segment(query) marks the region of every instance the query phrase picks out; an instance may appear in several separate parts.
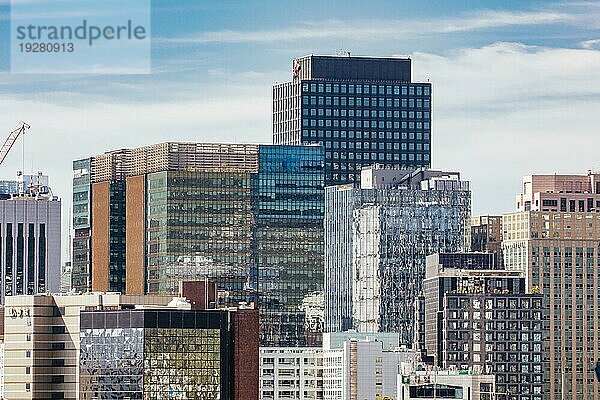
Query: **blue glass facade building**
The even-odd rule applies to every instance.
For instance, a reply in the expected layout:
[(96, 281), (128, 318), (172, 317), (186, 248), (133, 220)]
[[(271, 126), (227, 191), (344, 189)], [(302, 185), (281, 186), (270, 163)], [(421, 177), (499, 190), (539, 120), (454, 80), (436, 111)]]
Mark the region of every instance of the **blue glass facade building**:
[(323, 289), (323, 226), (324, 202), (323, 149), (319, 146), (259, 146), (259, 169), (255, 179), (255, 208), (254, 253), (256, 265), (257, 287), (261, 312), (262, 343), (279, 346), (306, 345), (311, 328), (305, 325), (304, 314), (298, 310), (305, 296)]
[(321, 144), (325, 150), (325, 186), (360, 181), (360, 167), (375, 164), (407, 168), (430, 167), (431, 160), (431, 84), (411, 82), (411, 59), (389, 58), (308, 56), (294, 60), (293, 81), (273, 86), (273, 144), (299, 145), (304, 144)]

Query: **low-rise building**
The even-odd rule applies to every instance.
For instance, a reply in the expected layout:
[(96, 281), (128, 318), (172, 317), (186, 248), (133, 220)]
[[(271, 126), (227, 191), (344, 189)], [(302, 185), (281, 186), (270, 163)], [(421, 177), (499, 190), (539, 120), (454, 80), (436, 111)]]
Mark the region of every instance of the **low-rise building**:
[[(258, 395), (258, 309), (238, 308), (202, 310), (203, 304), (214, 304), (214, 297), (204, 302), (199, 289), (196, 299), (175, 298), (168, 296), (134, 296), (115, 293), (92, 293), (81, 295), (27, 295), (7, 297), (4, 320), (5, 324), (5, 399), (82, 399), (103, 398), (107, 391), (114, 393), (126, 392), (131, 394), (130, 398), (150, 398), (146, 389), (164, 396), (165, 392), (184, 394), (180, 383), (207, 385), (206, 398), (228, 400), (256, 399)], [(125, 367), (128, 363), (143, 367), (140, 375)], [(214, 361), (219, 359), (219, 371), (215, 374)], [(219, 396), (211, 398), (208, 394), (218, 392)], [(155, 371), (163, 371), (158, 378)], [(215, 379), (219, 387), (214, 389)]]
[(392, 398), (396, 395), (397, 385), (396, 379), (399, 365), (403, 363), (416, 363), (419, 359), (418, 352), (399, 348), (398, 344), (401, 336), (397, 333), (373, 333), (342, 332), (324, 334), (323, 367), (323, 399), (328, 400), (354, 400), (384, 398)]
[(397, 400), (411, 400), (416, 399), (423, 400), (446, 399), (485, 400), (496, 400), (494, 379), (494, 375), (480, 375), (467, 370), (424, 370), (422, 371), (402, 372), (397, 375), (398, 387)]
[(260, 347), (259, 372), (260, 380), (259, 391), (261, 400), (296, 399), (323, 399), (323, 349), (319, 347)]
[(5, 399), (78, 399), (79, 385), (80, 315), (82, 310), (100, 308), (117, 309), (123, 307), (133, 308), (137, 304), (150, 304), (167, 305), (173, 297), (141, 296), (125, 296), (113, 293), (93, 293), (79, 296), (57, 295), (27, 295), (6, 297), (4, 322), (5, 326), (5, 349), (4, 353), (5, 369)]
[(227, 309), (202, 311), (151, 307), (142, 309), (106, 311), (85, 311), (81, 313), (80, 356), (80, 399), (87, 400), (112, 397), (116, 395), (132, 399), (221, 399), (248, 399), (252, 397), (235, 396), (236, 363), (234, 349), (237, 337), (231, 320), (233, 316)]

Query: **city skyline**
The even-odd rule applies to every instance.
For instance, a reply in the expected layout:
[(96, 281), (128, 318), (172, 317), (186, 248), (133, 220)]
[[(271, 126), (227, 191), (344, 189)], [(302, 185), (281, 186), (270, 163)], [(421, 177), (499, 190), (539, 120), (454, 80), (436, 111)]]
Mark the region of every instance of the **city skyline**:
[(600, 160), (597, 155), (600, 100), (600, 2), (591, 0), (470, 0), (462, 3), (383, 0), (280, 1), (272, 0), (0, 0), (0, 135), (8, 136), (0, 152), (0, 399), (185, 398), (235, 400), (382, 400), (456, 398), (491, 400), (600, 400)]
[[(523, 174), (546, 172), (567, 173), (600, 168), (594, 160), (592, 147), (598, 116), (593, 112), (600, 103), (600, 55), (597, 31), (600, 7), (592, 2), (522, 2), (515, 4), (480, 1), (464, 5), (425, 6), (410, 1), (400, 8), (388, 1), (364, 5), (356, 3), (340, 8), (336, 2), (292, 7), (272, 2), (201, 4), (185, 1), (174, 4), (159, 1), (153, 2), (153, 73), (149, 75), (22, 75), (0, 72), (0, 124), (6, 135), (21, 118), (33, 125), (26, 141), (24, 163), (18, 150), (9, 155), (1, 173), (3, 178), (11, 178), (17, 169), (42, 170), (51, 177), (53, 190), (64, 199), (63, 225), (66, 236), (70, 202), (70, 162), (90, 154), (172, 140), (185, 141), (271, 143), (271, 88), (274, 83), (291, 80), (292, 59), (308, 54), (334, 54), (341, 48), (357, 55), (410, 56), (414, 67), (413, 80), (430, 81), (433, 86), (432, 168), (459, 170), (473, 185), (473, 214), (501, 213), (514, 210), (510, 193), (517, 192)], [(7, 20), (7, 0), (0, 1), (0, 20)], [(578, 140), (572, 140), (570, 133), (577, 133)]]

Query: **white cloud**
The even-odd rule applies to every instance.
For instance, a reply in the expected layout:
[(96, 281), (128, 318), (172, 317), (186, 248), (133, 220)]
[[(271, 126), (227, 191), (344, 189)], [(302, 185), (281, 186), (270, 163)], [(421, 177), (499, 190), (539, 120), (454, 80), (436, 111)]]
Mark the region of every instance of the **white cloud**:
[(581, 47), (585, 49), (600, 49), (600, 39), (592, 39), (590, 40), (582, 41), (580, 44)]
[(518, 12), (483, 10), (476, 13), (470, 13), (451, 18), (430, 18), (426, 20), (407, 19), (403, 20), (388, 20), (348, 21), (332, 20), (308, 22), (295, 26), (272, 30), (243, 31), (229, 30), (202, 32), (190, 37), (172, 38), (157, 38), (156, 41), (161, 43), (201, 44), (206, 43), (240, 43), (255, 42), (270, 43), (296, 41), (311, 39), (377, 40), (406, 36), (416, 36), (473, 31), (508, 26), (552, 24), (573, 22), (576, 18), (572, 14), (564, 12), (545, 11), (533, 12)]
[(498, 43), (484, 47), (459, 50), (443, 56), (421, 53), (412, 55), (415, 78), (422, 80), (430, 78), (434, 86), (433, 166), (461, 170), (473, 183), (474, 211), (479, 213), (512, 211), (522, 175), (534, 173), (584, 173), (590, 168), (600, 170), (597, 152), (600, 141), (598, 135), (600, 100), (600, 51), (577, 49), (561, 49), (526, 46), (512, 43)]

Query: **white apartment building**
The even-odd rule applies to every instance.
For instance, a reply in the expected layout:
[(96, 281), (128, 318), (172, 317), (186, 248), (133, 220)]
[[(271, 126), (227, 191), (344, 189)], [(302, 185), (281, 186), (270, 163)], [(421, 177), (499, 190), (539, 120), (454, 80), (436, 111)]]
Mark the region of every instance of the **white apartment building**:
[(319, 347), (300, 347), (296, 348), (276, 347), (261, 347), (259, 354), (259, 399), (264, 400), (301, 399), (312, 400), (323, 399), (323, 349)]
[(398, 348), (400, 337), (398, 333), (373, 333), (342, 332), (324, 334), (323, 343), (323, 400), (356, 400), (382, 398), (396, 399), (398, 366), (402, 363), (418, 361), (419, 355), (415, 352)]
[(372, 333), (340, 332), (323, 334), (323, 347), (286, 348), (282, 347), (260, 347), (259, 371), (260, 377), (260, 400), (276, 400), (285, 399), (310, 400), (314, 399), (333, 400), (359, 400), (389, 397), (396, 400), (398, 367), (402, 363), (419, 361), (419, 353), (398, 348), (399, 333)]

